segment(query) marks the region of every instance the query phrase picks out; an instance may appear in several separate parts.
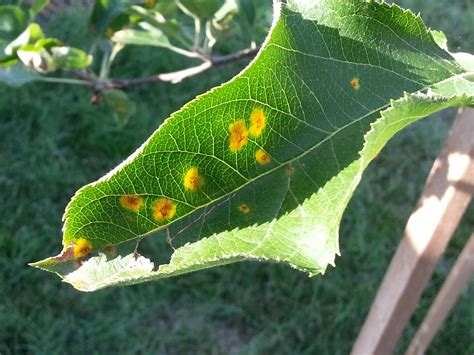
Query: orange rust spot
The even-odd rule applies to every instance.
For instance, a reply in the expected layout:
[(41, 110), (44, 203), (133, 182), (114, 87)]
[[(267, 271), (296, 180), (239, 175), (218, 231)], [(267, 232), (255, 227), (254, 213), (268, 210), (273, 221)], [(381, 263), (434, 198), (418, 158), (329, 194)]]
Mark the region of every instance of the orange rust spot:
[(134, 212), (139, 212), (140, 208), (143, 206), (144, 202), (142, 197), (137, 195), (125, 195), (120, 197), (120, 203), (123, 208), (128, 209)]
[(351, 85), (353, 89), (357, 90), (360, 89), (360, 82), (359, 78), (353, 78), (351, 81)]
[(195, 192), (201, 187), (204, 185), (204, 178), (200, 175), (197, 167), (191, 167), (186, 173), (184, 177), (184, 187), (188, 190)]
[(239, 120), (229, 125), (230, 136), (229, 141), (229, 148), (232, 152), (236, 152), (243, 148), (244, 145), (248, 142), (248, 138), (249, 134), (247, 130), (246, 125), (244, 120)]
[(82, 258), (88, 255), (92, 252), (92, 246), (90, 242), (87, 239), (83, 238), (79, 238), (76, 242), (74, 248), (74, 257), (77, 258)]
[(269, 164), (272, 160), (271, 156), (264, 150), (263, 149), (259, 149), (256, 153), (255, 157), (257, 162), (262, 165), (264, 165)]
[(250, 118), (251, 123), (250, 127), (250, 131), (251, 135), (255, 137), (259, 137), (262, 133), (266, 125), (266, 119), (263, 110), (259, 108), (257, 108), (252, 111)]
[(250, 210), (250, 209), (247, 204), (242, 204), (238, 206), (239, 211), (245, 214), (246, 214), (251, 211)]
[(145, 6), (148, 8), (152, 8), (154, 6), (155, 2), (154, 0), (145, 0)]
[(172, 219), (176, 212), (176, 205), (171, 200), (164, 198), (159, 198), (153, 205), (153, 217), (158, 221), (162, 221)]

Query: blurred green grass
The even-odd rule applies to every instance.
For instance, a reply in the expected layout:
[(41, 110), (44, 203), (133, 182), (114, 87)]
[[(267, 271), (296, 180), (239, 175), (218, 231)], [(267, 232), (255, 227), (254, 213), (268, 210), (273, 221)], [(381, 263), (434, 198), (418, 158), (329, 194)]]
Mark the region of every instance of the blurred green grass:
[[(213, 269), (176, 278), (123, 288), (108, 289), (91, 294), (79, 293), (50, 274), (27, 267), (27, 263), (58, 252), (60, 248), (61, 217), (68, 200), (79, 187), (100, 177), (136, 149), (167, 116), (193, 97), (229, 79), (243, 67), (240, 63), (176, 85), (160, 85), (133, 89), (128, 92), (138, 104), (138, 110), (125, 129), (118, 129), (107, 108), (88, 105), (91, 94), (86, 88), (40, 83), (33, 83), (16, 90), (0, 85), (0, 189), (2, 217), (0, 221), (0, 354), (35, 353), (43, 354), (82, 353), (245, 354), (344, 354), (348, 353), (367, 312), (433, 161), (446, 136), (455, 111), (451, 110), (414, 125), (394, 138), (369, 168), (344, 217), (340, 240), (342, 255), (324, 276), (312, 279), (283, 265), (244, 263)], [(454, 47), (467, 51), (474, 51), (474, 11), (471, 1), (407, 1), (399, 2), (422, 13), (430, 27), (445, 30)], [(472, 282), (470, 292), (465, 289), (451, 316), (434, 342), (430, 354), (471, 354), (473, 350)], [(472, 203), (434, 275), (415, 314), (403, 336), (397, 352), (401, 353), (416, 330), (449, 270), (474, 226), (474, 209)], [(129, 48), (117, 58), (114, 75), (132, 77), (173, 70), (188, 63), (155, 49)], [(73, 8), (56, 14), (47, 24), (47, 33), (60, 37), (67, 43), (85, 48), (88, 40), (85, 24), (86, 10)], [(225, 52), (240, 45), (229, 40), (221, 50)], [(147, 240), (144, 247), (152, 248), (153, 240)]]

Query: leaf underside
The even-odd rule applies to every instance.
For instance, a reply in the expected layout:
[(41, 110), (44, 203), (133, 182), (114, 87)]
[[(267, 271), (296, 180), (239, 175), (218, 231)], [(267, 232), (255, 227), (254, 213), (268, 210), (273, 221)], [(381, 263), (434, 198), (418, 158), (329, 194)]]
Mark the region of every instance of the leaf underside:
[[(343, 212), (366, 167), (393, 135), (409, 124), (445, 107), (474, 105), (473, 74), (465, 71), (450, 54), (438, 46), (420, 18), (396, 6), (358, 0), (337, 0), (315, 1), (292, 0), (287, 6), (276, 2), (274, 24), (258, 56), (244, 71), (229, 82), (193, 100), (171, 116), (136, 152), (103, 178), (79, 190), (66, 208), (62, 254), (32, 265), (54, 272), (79, 290), (90, 291), (113, 285), (131, 284), (180, 274), (248, 259), (284, 262), (313, 276), (322, 273), (339, 252), (338, 231)], [(169, 251), (167, 261), (158, 266), (147, 258), (133, 253), (136, 238), (150, 235)], [(84, 244), (88, 253), (84, 257), (77, 248)], [(168, 234), (172, 243), (163, 243)]]

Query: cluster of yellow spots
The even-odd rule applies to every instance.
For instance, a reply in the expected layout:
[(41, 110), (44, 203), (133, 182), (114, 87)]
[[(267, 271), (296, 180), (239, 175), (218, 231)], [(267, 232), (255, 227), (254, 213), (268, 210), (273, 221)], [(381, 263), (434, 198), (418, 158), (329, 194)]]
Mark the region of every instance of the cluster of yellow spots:
[(152, 209), (153, 211), (153, 216), (155, 220), (159, 221), (159, 222), (172, 219), (176, 213), (176, 204), (172, 201), (168, 199), (165, 198), (161, 198), (154, 202)]
[(204, 185), (204, 177), (200, 175), (197, 167), (191, 167), (186, 173), (184, 176), (184, 187), (192, 192), (195, 192)]
[(137, 213), (139, 212), (144, 203), (143, 199), (141, 196), (135, 195), (125, 195), (120, 197), (120, 203), (123, 208), (130, 210)]
[[(229, 125), (230, 136), (229, 139), (229, 148), (231, 152), (237, 152), (243, 148), (247, 143), (250, 135), (256, 138), (261, 136), (266, 126), (266, 118), (262, 108), (255, 108), (250, 115), (250, 127), (248, 130), (245, 120), (237, 120)], [(170, 220), (176, 215), (176, 205), (172, 200), (165, 198), (158, 198), (152, 205), (151, 209), (155, 220), (161, 222)], [(186, 190), (193, 192), (197, 192), (205, 183), (205, 179), (200, 173), (198, 167), (192, 166), (186, 171), (183, 177), (183, 184)], [(133, 212), (138, 213), (144, 204), (143, 196), (135, 195), (125, 195), (120, 197), (120, 203), (123, 208)], [(92, 250), (89, 243), (84, 239), (80, 239), (74, 250), (74, 255), (87, 255)], [(258, 164), (264, 165), (269, 164), (272, 160), (271, 156), (263, 149), (258, 149), (255, 154), (255, 159)], [(247, 213), (251, 210), (247, 205), (243, 204), (237, 208), (243, 213)]]
[[(229, 148), (231, 152), (237, 152), (243, 148), (248, 141), (249, 135), (255, 138), (257, 138), (261, 136), (266, 126), (266, 118), (264, 112), (261, 108), (255, 108), (250, 115), (250, 127), (247, 131), (245, 120), (237, 120), (229, 125), (230, 136), (229, 139)], [(271, 156), (263, 149), (259, 149), (255, 154), (255, 159), (258, 164), (265, 165), (271, 162), (272, 160)]]
[[(172, 200), (164, 198), (158, 198), (152, 205), (152, 211), (154, 219), (159, 222), (172, 219), (176, 213), (176, 204)], [(136, 195), (124, 195), (120, 197), (120, 203), (123, 208), (129, 210), (133, 212), (138, 213), (144, 204), (145, 203), (143, 197)], [(187, 180), (191, 180), (188, 182), (190, 188), (197, 188), (200, 184), (198, 180), (199, 175), (196, 168), (194, 168), (192, 176), (188, 176)], [(127, 216), (126, 217), (128, 220), (133, 221), (135, 217)], [(83, 241), (81, 240), (82, 245), (85, 245)]]
[(92, 246), (90, 242), (87, 239), (83, 238), (79, 238), (76, 242), (74, 248), (74, 258), (79, 259), (77, 258), (82, 258), (88, 256), (92, 251)]
[(255, 108), (252, 112), (250, 116), (250, 127), (247, 131), (245, 120), (239, 120), (234, 122), (229, 125), (230, 136), (229, 141), (229, 148), (232, 152), (236, 152), (242, 149), (248, 141), (249, 137), (249, 134), (256, 138), (260, 136), (266, 126), (266, 119), (263, 110), (259, 108)]
[(351, 85), (353, 89), (358, 90), (360, 89), (360, 82), (359, 78), (355, 77), (351, 80)]

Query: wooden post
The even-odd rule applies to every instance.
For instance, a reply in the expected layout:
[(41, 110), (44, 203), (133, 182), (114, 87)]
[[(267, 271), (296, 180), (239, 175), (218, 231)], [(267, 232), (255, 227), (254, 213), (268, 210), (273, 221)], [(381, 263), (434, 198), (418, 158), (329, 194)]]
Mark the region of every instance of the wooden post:
[(411, 342), (405, 355), (419, 355), (424, 354), (429, 345), (447, 317), (457, 300), (462, 290), (474, 273), (474, 234), (472, 234), (449, 274), (441, 289), (429, 310), (428, 313)]
[(447, 245), (471, 199), (474, 180), (474, 109), (460, 110), (442, 150), (435, 162), (428, 177), (422, 196), (407, 223), (404, 234), (382, 282), (363, 326), (353, 347), (351, 354), (357, 355), (384, 354), (392, 354), (405, 327), (417, 305), (419, 299), (439, 259)]

